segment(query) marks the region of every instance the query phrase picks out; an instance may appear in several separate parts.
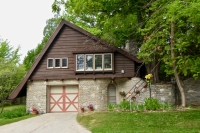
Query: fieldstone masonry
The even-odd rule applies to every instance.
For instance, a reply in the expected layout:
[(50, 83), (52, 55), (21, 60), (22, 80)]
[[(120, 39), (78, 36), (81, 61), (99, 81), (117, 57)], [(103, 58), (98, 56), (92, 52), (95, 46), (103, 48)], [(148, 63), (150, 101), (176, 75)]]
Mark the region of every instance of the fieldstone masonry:
[(186, 101), (186, 105), (200, 105), (200, 79), (194, 80), (196, 79), (191, 78), (189, 79), (188, 79), (183, 82), (184, 84), (185, 89)]
[[(172, 105), (176, 104), (175, 103), (175, 96), (174, 85), (172, 84), (156, 84), (154, 85), (150, 85), (151, 89), (151, 97), (156, 99), (161, 103), (168, 102)], [(148, 84), (148, 87), (143, 89), (140, 94), (141, 95), (137, 95), (136, 102), (140, 103), (144, 103), (143, 102), (145, 98), (149, 98), (150, 97), (149, 86)]]
[[(40, 112), (45, 113), (47, 113), (49, 104), (48, 101), (49, 94), (48, 93), (50, 86), (57, 85), (61, 86), (70, 85), (78, 85), (79, 87), (79, 107), (84, 105), (86, 110), (88, 108), (87, 107), (90, 103), (94, 105), (94, 109), (97, 110), (106, 110), (107, 108), (107, 92), (109, 84), (114, 84), (116, 87), (116, 103), (120, 103), (123, 99), (124, 97), (120, 96), (119, 93), (121, 91), (125, 91), (126, 93), (140, 80), (142, 79), (138, 78), (134, 78), (130, 79), (124, 78), (120, 78), (118, 79), (95, 79), (97, 80), (91, 79), (70, 80), (66, 80), (60, 81), (60, 80), (38, 81), (30, 81), (28, 82), (27, 91), (27, 101), (26, 99), (27, 110), (28, 110), (32, 107), (33, 107), (37, 108)], [(152, 97), (157, 99), (161, 102), (165, 102), (166, 101), (172, 104), (173, 106), (175, 103), (175, 92), (174, 85), (172, 84), (158, 84), (154, 85), (151, 85), (151, 92)], [(199, 85), (198, 86), (199, 81), (194, 81), (196, 82), (192, 85), (187, 84), (187, 82), (192, 82), (189, 80), (185, 82), (187, 88), (186, 93), (187, 103), (189, 104), (193, 103), (196, 104), (200, 104), (200, 93), (197, 93), (198, 90), (200, 90)], [(149, 97), (149, 88), (143, 88), (140, 94), (136, 96), (136, 102), (141, 103), (145, 100), (144, 99)], [(190, 97), (194, 97), (193, 99)]]

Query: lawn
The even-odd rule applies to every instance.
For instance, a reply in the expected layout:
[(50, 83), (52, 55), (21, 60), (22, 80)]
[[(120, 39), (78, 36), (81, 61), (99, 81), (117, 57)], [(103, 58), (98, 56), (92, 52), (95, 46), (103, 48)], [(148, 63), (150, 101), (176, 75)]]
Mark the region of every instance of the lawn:
[(0, 114), (0, 126), (3, 125), (11, 123), (25, 119), (32, 117), (36, 116), (35, 115), (31, 115), (26, 113), (26, 109), (25, 105), (14, 105), (10, 106), (6, 106), (4, 109), (2, 114)]
[(158, 112), (91, 112), (87, 113), (79, 114), (77, 118), (78, 122), (94, 133), (200, 133), (200, 110), (191, 109), (191, 110), (178, 111)]

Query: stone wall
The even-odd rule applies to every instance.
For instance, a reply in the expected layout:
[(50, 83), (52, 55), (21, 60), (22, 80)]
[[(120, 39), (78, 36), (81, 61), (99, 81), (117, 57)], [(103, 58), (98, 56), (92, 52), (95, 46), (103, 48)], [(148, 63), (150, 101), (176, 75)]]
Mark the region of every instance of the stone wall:
[(69, 85), (79, 85), (79, 106), (88, 106), (91, 102), (94, 106), (95, 110), (106, 110), (107, 108), (107, 88), (109, 84), (114, 84), (116, 87), (116, 102), (119, 103), (124, 99), (119, 95), (119, 91), (123, 91), (128, 92), (131, 87), (140, 79), (138, 78), (126, 79), (128, 78), (121, 78), (113, 80), (109, 79), (95, 79), (97, 80), (90, 79), (70, 80), (66, 80), (62, 81), (58, 80), (42, 81), (32, 81), (28, 82), (27, 91), (27, 102), (26, 100), (27, 110), (28, 110), (32, 107), (36, 108), (40, 111), (44, 113), (48, 112), (47, 107), (48, 109), (48, 102), (47, 100), (48, 96), (48, 92), (49, 86), (56, 85), (62, 86)]
[[(161, 103), (168, 102), (172, 105), (176, 104), (175, 103), (175, 92), (174, 88), (175, 88), (173, 84), (157, 84), (149, 86), (151, 87), (151, 97), (156, 99)], [(145, 98), (149, 98), (150, 96), (149, 87), (146, 87), (148, 88), (144, 88), (141, 92), (140, 95), (137, 95), (136, 101), (139, 103), (143, 103), (143, 102)]]
[[(40, 81), (36, 81), (28, 82), (27, 91), (27, 99), (26, 103), (27, 107), (27, 110), (33, 107), (37, 108), (40, 111), (44, 113), (48, 112), (48, 104), (49, 106), (48, 100), (47, 100), (49, 96), (48, 93), (50, 86), (55, 85), (63, 86), (68, 85), (79, 85), (79, 107), (83, 106), (87, 107), (90, 103), (94, 105), (95, 110), (106, 110), (107, 108), (107, 103), (108, 99), (107, 94), (107, 88), (109, 84), (114, 84), (116, 87), (116, 103), (119, 103), (118, 104), (122, 101), (124, 97), (120, 96), (119, 93), (121, 91), (129, 92), (129, 91), (137, 82), (141, 80), (140, 78), (134, 78), (130, 79), (126, 78), (121, 78), (117, 79), (95, 79), (97, 80), (91, 79), (69, 80), (59, 81), (61, 80)], [(169, 85), (153, 85), (151, 86), (152, 90), (152, 97), (159, 99), (159, 101), (164, 102), (162, 101), (167, 101), (173, 104), (175, 100), (174, 98), (174, 94), (172, 85), (168, 84)], [(143, 102), (144, 98), (150, 97), (149, 96), (149, 89), (147, 88), (148, 89), (143, 89), (140, 95), (141, 96), (137, 95), (137, 102)]]
[[(61, 80), (41, 81), (36, 81), (28, 82), (27, 91), (27, 101), (26, 99), (27, 110), (28, 110), (32, 107), (36, 108), (44, 113), (48, 112), (47, 107), (48, 109), (48, 102), (47, 98), (49, 97), (48, 94), (49, 86), (56, 85), (62, 86), (69, 85), (79, 85), (79, 106), (83, 106), (87, 107), (91, 102), (94, 106), (95, 110), (106, 110), (107, 108), (107, 103), (108, 99), (107, 94), (107, 88), (109, 84), (114, 84), (116, 87), (116, 101), (118, 104), (122, 101), (124, 97), (120, 96), (119, 93), (121, 91), (129, 92), (132, 87), (135, 86), (136, 83), (142, 79), (138, 78), (134, 78), (130, 79), (124, 78), (120, 78), (118, 79), (113, 79), (115, 80), (107, 79), (97, 79), (95, 80), (91, 79), (69, 80), (59, 81)], [(155, 85), (151, 85), (151, 95), (152, 97), (157, 99), (162, 103), (166, 101), (172, 104), (172, 105), (176, 104), (175, 98), (176, 100), (175, 90), (176, 90), (173, 84), (157, 84)], [(200, 105), (200, 80), (197, 80), (189, 79), (185, 81), (184, 81), (186, 97), (186, 101), (187, 105)], [(139, 103), (143, 103), (144, 99), (149, 97), (150, 96), (149, 92), (149, 88), (143, 88), (140, 94), (141, 95), (136, 95), (136, 102)]]
[(34, 107), (38, 109), (38, 110), (44, 112), (42, 113), (46, 113), (46, 81), (35, 81), (31, 82), (29, 81), (27, 85), (27, 91), (26, 106), (27, 111), (30, 110), (31, 107)]
[(186, 105), (200, 105), (200, 79), (194, 80), (196, 79), (191, 78), (189, 79), (188, 79), (183, 82), (184, 84), (185, 89), (186, 101)]

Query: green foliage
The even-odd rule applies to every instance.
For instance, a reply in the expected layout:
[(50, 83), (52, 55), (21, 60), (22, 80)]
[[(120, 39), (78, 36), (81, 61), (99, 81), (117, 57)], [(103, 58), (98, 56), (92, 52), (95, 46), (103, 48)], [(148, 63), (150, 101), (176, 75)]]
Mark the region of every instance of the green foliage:
[(159, 103), (157, 99), (151, 98), (146, 98), (144, 101), (144, 105), (146, 108), (146, 110), (157, 110), (161, 108), (161, 104)]
[[(3, 113), (6, 113), (4, 114), (5, 116), (5, 117), (0, 114), (0, 126), (3, 125), (19, 121), (25, 119), (36, 116), (37, 115), (31, 115), (27, 114), (24, 112), (25, 106), (26, 105), (11, 105), (13, 106), (8, 106), (4, 107)], [(19, 110), (15, 112), (14, 110), (18, 109), (16, 110)], [(15, 117), (18, 116), (20, 117)], [(8, 112), (10, 113), (7, 113)]]
[(11, 106), (13, 104), (10, 102), (3, 102), (3, 106), (5, 107), (6, 106)]
[(26, 112), (26, 107), (16, 107), (18, 108), (14, 108), (11, 110), (3, 111), (3, 112), (0, 116), (0, 118), (4, 118), (11, 119), (24, 116), (29, 114)]
[(123, 46), (127, 40), (135, 39), (137, 40), (141, 39), (140, 36), (140, 32), (137, 32), (138, 28), (138, 27), (142, 27), (142, 21), (145, 16), (144, 8), (141, 5), (148, 6), (148, 2), (144, 0), (137, 0), (133, 1), (129, 0), (125, 1), (117, 0), (112, 1), (98, 0), (99, 1), (91, 0), (71, 0), (65, 1), (59, 0), (55, 0), (55, 1), (52, 6), (52, 10), (56, 13), (59, 13), (60, 9), (64, 7), (65, 11), (62, 15), (63, 16), (67, 16), (67, 20), (98, 36), (99, 36), (109, 42), (117, 46)]
[[(200, 13), (200, 1), (194, 1), (192, 2), (188, 0), (184, 1), (175, 0), (173, 1), (164, 0), (160, 1), (156, 0), (157, 1), (152, 2), (149, 9), (151, 11), (151, 15), (146, 23), (144, 28), (141, 29), (141, 33), (145, 36), (141, 49), (140, 53), (137, 55), (147, 63), (153, 61), (154, 59), (150, 57), (157, 56), (165, 65), (165, 71), (168, 75), (172, 75), (174, 72), (172, 68), (172, 63), (175, 63), (178, 73), (184, 76), (188, 76), (199, 77), (199, 67), (197, 67), (199, 54), (200, 46), (199, 36), (198, 35), (200, 23), (199, 23), (200, 16), (194, 15)], [(173, 59), (171, 56), (171, 49), (169, 44), (171, 43), (170, 37), (171, 35), (171, 23), (173, 20), (175, 23), (175, 48), (173, 49), (176, 58)], [(161, 50), (157, 50), (158, 46), (162, 48)], [(154, 51), (153, 53), (150, 51)]]
[(117, 109), (118, 105), (114, 104), (109, 104), (108, 103), (107, 108), (109, 111), (115, 111), (113, 110)]
[(9, 95), (12, 90), (17, 86), (23, 77), (25, 73), (24, 66), (19, 63), (19, 61), (20, 55), (18, 54), (19, 48), (18, 46), (18, 48), (14, 50), (13, 47), (11, 47), (7, 41), (1, 40), (0, 41), (0, 99), (5, 98)]
[(126, 100), (124, 100), (120, 102), (119, 106), (120, 110), (124, 111), (129, 110), (130, 110), (130, 102)]
[(170, 104), (168, 102), (164, 102), (163, 106), (162, 104), (163, 108), (162, 106), (163, 110), (171, 110), (175, 108)]
[(168, 103), (170, 102), (166, 102), (162, 103), (158, 102), (158, 100), (153, 98), (146, 98), (144, 101), (144, 103), (138, 104), (136, 104), (136, 103), (132, 101), (130, 106), (130, 101), (124, 100), (122, 101), (118, 104), (109, 104), (107, 105), (107, 109), (110, 111), (114, 111), (118, 110), (119, 111), (130, 111), (131, 108), (131, 111), (139, 111), (154, 110), (172, 110), (173, 108), (173, 106)]

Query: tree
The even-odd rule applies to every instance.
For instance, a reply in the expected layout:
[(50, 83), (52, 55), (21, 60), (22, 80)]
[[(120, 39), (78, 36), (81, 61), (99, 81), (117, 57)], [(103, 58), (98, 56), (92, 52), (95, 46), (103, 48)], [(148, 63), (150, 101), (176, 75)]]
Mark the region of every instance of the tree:
[(68, 17), (71, 22), (77, 25), (107, 41), (117, 46), (124, 46), (125, 42), (128, 40), (135, 39), (139, 41), (141, 40), (140, 31), (139, 33), (137, 29), (140, 27), (143, 27), (144, 25), (143, 21), (147, 14), (144, 9), (148, 8), (152, 0), (106, 0), (97, 0), (99, 1), (93, 0), (55, 0), (55, 1), (52, 6), (53, 11), (57, 13), (57, 12), (61, 11), (61, 6), (64, 6), (65, 12), (64, 14), (67, 14)]
[(8, 42), (4, 40), (0, 40), (0, 99), (2, 99), (8, 96), (11, 92), (19, 83), (23, 77), (25, 73), (25, 70), (23, 65), (19, 64), (20, 55), (18, 54), (19, 48), (18, 46), (18, 48), (14, 50), (13, 47), (10, 46)]
[[(182, 79), (187, 76), (192, 76), (196, 78), (199, 77), (200, 68), (196, 66), (199, 65), (200, 47), (200, 40), (198, 35), (200, 23), (199, 24), (200, 17), (195, 15), (200, 13), (200, 1), (196, 0), (192, 2), (188, 0), (182, 1), (176, 0), (172, 1), (164, 0), (162, 1), (154, 1), (151, 6), (151, 10), (152, 14), (145, 26), (145, 28), (141, 30), (145, 38), (139, 54), (139, 57), (143, 59), (148, 58), (150, 51), (154, 51), (152, 55), (157, 57), (160, 61), (164, 63), (165, 67), (165, 72), (169, 75), (174, 75), (176, 79), (177, 84), (181, 93), (182, 102), (182, 106), (185, 106), (185, 98), (184, 87), (182, 83)], [(146, 62), (152, 62), (153, 58), (149, 58)], [(162, 7), (158, 8), (162, 3)]]

